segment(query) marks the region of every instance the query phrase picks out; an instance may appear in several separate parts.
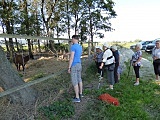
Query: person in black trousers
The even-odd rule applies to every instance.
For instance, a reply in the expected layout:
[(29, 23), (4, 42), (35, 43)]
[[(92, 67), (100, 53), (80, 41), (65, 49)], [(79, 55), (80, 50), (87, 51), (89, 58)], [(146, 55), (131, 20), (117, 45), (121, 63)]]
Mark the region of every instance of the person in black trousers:
[(101, 46), (97, 46), (96, 49), (96, 54), (94, 59), (95, 61), (98, 72), (99, 77), (103, 77), (103, 69), (101, 69), (99, 68), (102, 62), (103, 52), (102, 47)]
[(115, 83), (118, 83), (119, 82), (118, 75), (118, 71), (117, 73), (120, 61), (120, 55), (118, 49), (117, 51), (117, 46), (112, 46), (111, 49), (113, 53), (113, 55), (115, 58), (115, 62), (114, 75)]
[(135, 48), (135, 52), (132, 56), (132, 60), (130, 61), (132, 61), (132, 65), (134, 69), (136, 77), (136, 81), (134, 85), (136, 86), (139, 85), (139, 77), (140, 79), (139, 71), (141, 64), (142, 54), (142, 50), (141, 52), (142, 45), (140, 44), (136, 44)]
[(156, 76), (156, 80), (159, 80), (160, 72), (160, 40), (157, 40), (156, 42), (156, 46), (153, 48), (152, 53), (153, 62), (154, 72)]

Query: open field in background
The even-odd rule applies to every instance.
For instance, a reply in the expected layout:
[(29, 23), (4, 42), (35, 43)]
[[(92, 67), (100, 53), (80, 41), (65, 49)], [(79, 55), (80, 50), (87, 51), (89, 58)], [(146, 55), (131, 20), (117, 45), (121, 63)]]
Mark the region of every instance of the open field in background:
[(138, 42), (112, 42), (109, 44), (113, 45), (117, 45), (122, 46), (128, 48), (130, 48), (130, 46), (136, 44)]
[[(110, 46), (115, 45), (124, 46), (122, 47), (130, 48), (130, 46), (135, 44), (139, 42), (107, 42)], [(102, 46), (103, 46), (103, 43), (99, 42), (98, 42), (96, 43), (95, 44), (95, 45)], [(88, 47), (88, 43), (83, 43), (83, 47)]]

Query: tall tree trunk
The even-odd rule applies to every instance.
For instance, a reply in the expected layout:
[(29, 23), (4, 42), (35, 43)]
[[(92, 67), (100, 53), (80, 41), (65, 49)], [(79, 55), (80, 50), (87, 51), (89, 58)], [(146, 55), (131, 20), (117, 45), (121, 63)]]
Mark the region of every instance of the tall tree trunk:
[(19, 46), (19, 44), (17, 40), (17, 38), (15, 38), (15, 42), (17, 49), (18, 53), (20, 50), (18, 44)]
[(38, 40), (38, 52), (42, 53), (41, 52), (40, 43), (40, 40)]
[[(49, 28), (49, 23), (52, 15), (54, 11), (55, 6), (58, 1), (59, 0), (55, 0), (53, 4), (49, 4), (51, 5), (50, 8), (51, 6), (51, 11), (47, 16), (49, 17), (46, 18), (46, 14), (44, 12), (44, 8), (45, 0), (43, 0), (41, 1), (42, 5), (41, 8), (42, 18), (46, 28), (47, 32), (47, 36), (50, 37)], [(55, 49), (54, 48), (53, 43), (54, 45), (53, 41), (49, 40), (51, 50)]]
[[(25, 6), (25, 15), (26, 15), (25, 19), (26, 25), (26, 29), (27, 33), (25, 34), (29, 35), (30, 34), (29, 31), (29, 25), (28, 12), (28, 8), (27, 7), (28, 5), (26, 0), (24, 0)], [(31, 43), (30, 39), (27, 39), (28, 43), (28, 50), (30, 58), (34, 59), (33, 58), (33, 55), (31, 47)]]
[[(37, 40), (38, 44), (38, 52), (40, 52), (41, 54), (40, 41), (39, 39)], [(39, 21), (38, 20), (38, 14), (36, 9), (36, 14), (37, 26), (38, 26)], [(37, 28), (36, 34), (38, 35), (36, 36), (40, 36), (40, 30)]]
[[(3, 20), (4, 23), (6, 27), (6, 30), (7, 34), (12, 34), (13, 32), (13, 25), (11, 28), (10, 24), (11, 26), (11, 19), (6, 19), (8, 20)], [(9, 47), (10, 57), (10, 61), (13, 61), (13, 57), (14, 47), (12, 38), (9, 38)], [(7, 11), (11, 11), (11, 7), (9, 7), (11, 6), (7, 7), (7, 4), (5, 0), (3, 3), (3, 9)], [(12, 4), (12, 1), (11, 2)]]
[(90, 17), (90, 32), (91, 44), (91, 48), (93, 48), (93, 26), (92, 21), (92, 17)]
[[(7, 38), (4, 38), (5, 42), (5, 44), (7, 51), (7, 52), (10, 57), (10, 54), (8, 42), (6, 39)], [(5, 33), (4, 27), (3, 23), (2, 25), (3, 33)]]
[[(67, 18), (68, 22), (67, 20), (68, 24), (67, 22), (68, 28), (68, 38), (70, 39), (71, 38), (70, 33), (70, 18), (69, 14), (67, 14)], [(69, 13), (69, 0), (67, 0), (67, 13)]]
[(30, 58), (34, 59), (33, 56), (33, 55), (31, 47), (31, 43), (30, 39), (27, 39), (28, 43), (28, 50)]
[[(15, 71), (15, 70), (10, 63), (6, 58), (6, 57), (3, 50), (2, 49), (1, 47), (0, 50), (0, 86), (4, 89), (2, 90), (7, 90), (14, 87), (21, 85), (24, 83), (25, 83), (19, 75), (17, 71)], [(34, 104), (36, 99), (36, 92), (32, 89), (29, 87), (18, 91), (11, 94), (9, 94), (9, 98), (11, 99), (11, 102), (15, 104), (30, 105)]]
[(8, 40), (7, 42), (6, 38), (4, 38), (5, 42), (5, 45), (8, 53), (10, 53), (10, 52), (8, 44)]

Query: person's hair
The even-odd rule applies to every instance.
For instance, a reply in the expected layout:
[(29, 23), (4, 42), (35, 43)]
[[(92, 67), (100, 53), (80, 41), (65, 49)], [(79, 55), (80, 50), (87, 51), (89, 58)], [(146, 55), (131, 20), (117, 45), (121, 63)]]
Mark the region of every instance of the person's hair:
[(79, 36), (77, 35), (73, 35), (72, 38), (73, 39), (79, 40)]
[(158, 42), (160, 42), (160, 40), (155, 41)]
[(135, 45), (141, 49), (142, 48), (142, 44), (138, 44), (140, 43), (137, 44)]

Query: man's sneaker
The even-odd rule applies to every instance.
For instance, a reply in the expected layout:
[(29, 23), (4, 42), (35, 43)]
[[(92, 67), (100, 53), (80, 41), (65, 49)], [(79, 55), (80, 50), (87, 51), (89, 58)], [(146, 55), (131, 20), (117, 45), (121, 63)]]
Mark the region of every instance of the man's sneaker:
[(99, 76), (99, 79), (103, 79), (103, 77)]
[(108, 88), (105, 89), (107, 90), (113, 90), (113, 86), (112, 88), (108, 87)]
[(83, 94), (79, 94), (79, 97), (82, 98), (84, 97)]
[(133, 85), (138, 86), (139, 84), (139, 82), (137, 82)]
[(80, 99), (79, 98), (75, 98), (71, 101), (74, 102), (80, 102)]

